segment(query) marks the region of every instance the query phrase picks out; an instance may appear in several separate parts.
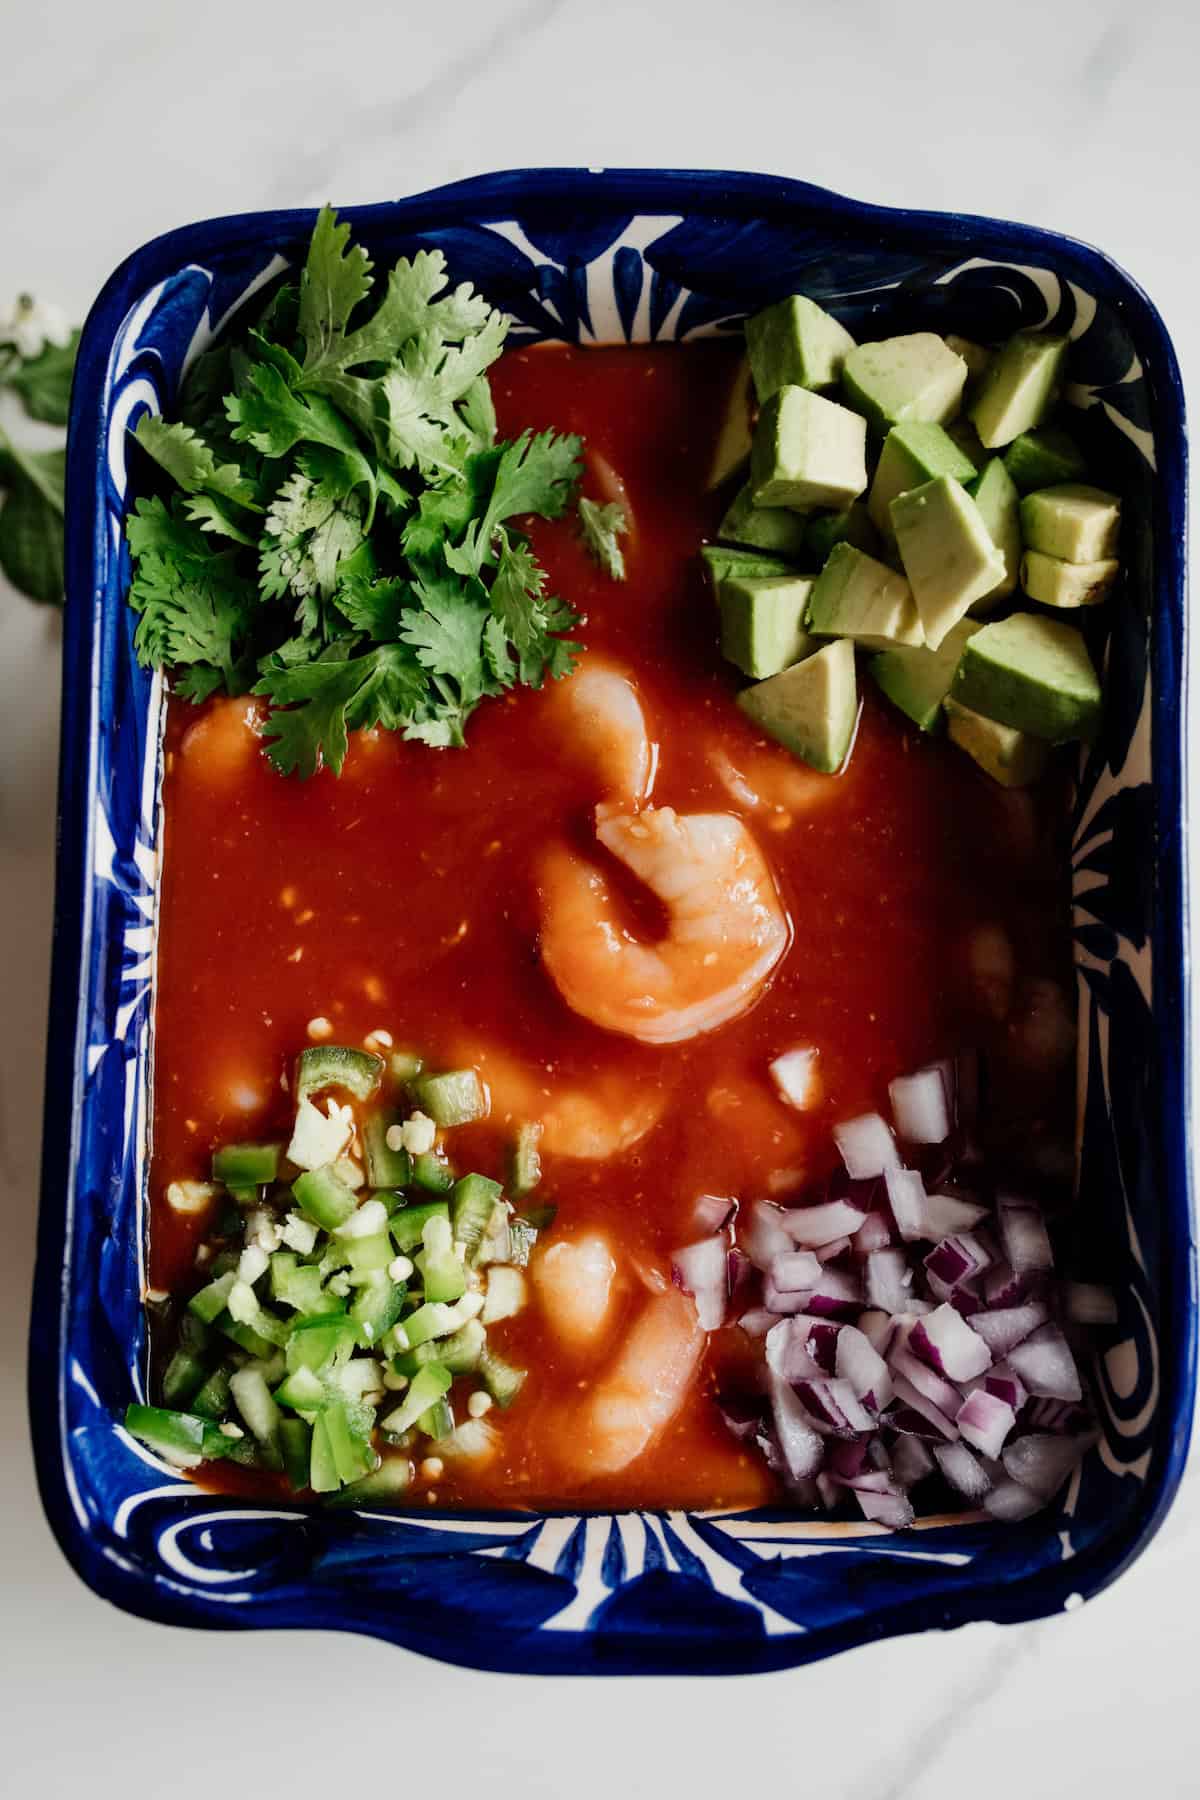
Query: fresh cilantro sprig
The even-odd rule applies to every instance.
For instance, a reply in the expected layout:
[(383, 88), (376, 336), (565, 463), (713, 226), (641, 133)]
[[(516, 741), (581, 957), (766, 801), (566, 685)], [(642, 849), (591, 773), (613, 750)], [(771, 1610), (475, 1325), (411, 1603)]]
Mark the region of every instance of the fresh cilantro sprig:
[(280, 770), (307, 776), (323, 765), (340, 772), (350, 730), (378, 725), (434, 747), (462, 746), (469, 717), (484, 698), (568, 673), (578, 646), (564, 636), (577, 621), (569, 606), (552, 596), (520, 520), (532, 515), (559, 518), (571, 503), (580, 473), (580, 440), (548, 431), (499, 444), (487, 373), (503, 347), (507, 322), (467, 285), (450, 289), (440, 251), (399, 259), (379, 292), (369, 256), (327, 207), (317, 221), (299, 282), (282, 284), (237, 335), (201, 356), (184, 382), (176, 421), (142, 415), (136, 440), (172, 485), (168, 496), (139, 500), (126, 527), (134, 569), (129, 599), (139, 618), (134, 644), (141, 661), (173, 671), (178, 690), (191, 697), (252, 691), (267, 698), (269, 753)]
[(601, 504), (581, 496), (578, 502), (578, 514), (583, 538), (586, 546), (597, 563), (614, 580), (623, 581), (626, 577), (624, 554), (618, 538), (628, 533), (629, 527), (625, 509), (619, 501)]
[[(60, 448), (34, 450), (19, 444), (0, 426), (0, 568), (14, 587), (40, 603), (59, 604), (63, 594), (63, 543), (65, 452)], [(27, 416), (48, 425), (65, 426), (68, 416), (70, 391), (79, 333), (70, 329), (59, 311), (22, 295), (11, 309), (0, 315), (0, 390), (13, 392)]]

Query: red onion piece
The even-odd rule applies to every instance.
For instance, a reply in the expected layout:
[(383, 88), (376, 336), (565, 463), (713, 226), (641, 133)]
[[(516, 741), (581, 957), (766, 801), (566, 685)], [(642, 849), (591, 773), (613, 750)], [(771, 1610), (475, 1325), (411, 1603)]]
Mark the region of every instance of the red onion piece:
[(918, 1171), (896, 1167), (888, 1170), (885, 1177), (888, 1200), (892, 1216), (900, 1236), (905, 1242), (915, 1242), (926, 1236), (927, 1197), (923, 1179)]
[[(893, 1378), (896, 1398), (901, 1402), (902, 1408), (918, 1416), (928, 1426), (933, 1427), (933, 1435), (952, 1442), (958, 1435), (957, 1428), (953, 1420), (915, 1387), (893, 1364)], [(904, 1412), (893, 1409), (886, 1421), (902, 1431), (912, 1431), (912, 1426), (906, 1421), (902, 1422)], [(918, 1431), (915, 1435), (930, 1436), (928, 1431)]]
[(790, 1209), (784, 1217), (785, 1228), (794, 1244), (804, 1247), (819, 1248), (840, 1239), (846, 1239), (862, 1225), (863, 1212), (848, 1201), (833, 1201), (824, 1204)]
[(889, 1220), (883, 1211), (876, 1211), (868, 1214), (852, 1239), (852, 1247), (857, 1254), (866, 1256), (875, 1251), (886, 1248), (890, 1245), (892, 1236)]
[(1008, 1403), (983, 1389), (978, 1389), (964, 1401), (957, 1414), (956, 1421), (961, 1437), (987, 1457), (999, 1457), (1005, 1440), (1015, 1424), (1015, 1410)]
[(936, 1277), (951, 1289), (979, 1277), (990, 1265), (992, 1258), (986, 1246), (977, 1235), (969, 1233), (961, 1233), (942, 1239), (924, 1260), (924, 1266), (932, 1277)]
[(1016, 1522), (1027, 1518), (1044, 1509), (1046, 1501), (1014, 1481), (1002, 1481), (992, 1488), (983, 1501), (984, 1508), (992, 1517), (1009, 1522)]
[(853, 1179), (864, 1179), (880, 1175), (889, 1169), (898, 1167), (900, 1159), (890, 1130), (880, 1114), (870, 1113), (834, 1125), (833, 1136), (848, 1173)]
[(972, 1328), (988, 1345), (995, 1359), (1008, 1357), (1011, 1350), (1047, 1321), (1049, 1315), (1044, 1303), (1033, 1301), (1020, 1306), (981, 1313), (974, 1318)]
[(872, 1253), (866, 1261), (866, 1292), (871, 1305), (891, 1314), (902, 1312), (908, 1305), (914, 1275), (901, 1249), (893, 1248)]
[(917, 1358), (904, 1342), (896, 1342), (887, 1358), (894, 1378), (901, 1377), (949, 1419), (953, 1420), (962, 1403), (962, 1397), (951, 1382)]
[(1051, 1244), (1040, 1210), (1031, 1202), (1012, 1196), (1000, 1196), (997, 1201), (997, 1218), (1005, 1256), (1015, 1274), (1045, 1272), (1053, 1269), (1053, 1256)]
[(931, 1192), (926, 1195), (923, 1211), (925, 1228), (922, 1235), (936, 1242), (956, 1233), (969, 1232), (987, 1216), (987, 1209), (984, 1205), (941, 1192)]
[(1045, 1324), (1008, 1352), (1008, 1361), (1033, 1396), (1072, 1401), (1081, 1401), (1082, 1391), (1077, 1366), (1064, 1336), (1056, 1325)]
[(875, 1419), (856, 1397), (848, 1381), (824, 1378), (805, 1378), (794, 1384), (797, 1395), (816, 1428), (843, 1437), (851, 1437), (858, 1433), (873, 1431)]
[(775, 1315), (779, 1316), (803, 1313), (808, 1309), (809, 1291), (791, 1291), (779, 1289), (768, 1276), (764, 1282), (763, 1291), (764, 1306)]
[(985, 1278), (983, 1290), (987, 1307), (994, 1309), (1006, 1309), (1021, 1304), (1029, 1297), (1030, 1280), (1026, 1275), (1017, 1275), (1007, 1263), (999, 1263), (990, 1270)]
[(900, 1487), (907, 1489), (927, 1477), (933, 1470), (935, 1465), (932, 1454), (920, 1437), (909, 1435), (901, 1435), (893, 1448), (891, 1458), (893, 1478)]
[(776, 1322), (768, 1333), (765, 1348), (767, 1364), (772, 1374), (793, 1384), (803, 1378), (819, 1378), (828, 1372), (815, 1353), (811, 1340), (814, 1324), (823, 1323), (805, 1316), (788, 1318)]
[(718, 1330), (724, 1322), (728, 1292), (728, 1247), (724, 1235), (717, 1235), (699, 1241), (673, 1253), (672, 1268), (679, 1285), (694, 1298), (698, 1320), (704, 1331)]
[(864, 1311), (859, 1317), (856, 1328), (867, 1338), (872, 1347), (881, 1357), (885, 1357), (895, 1333), (895, 1321), (891, 1315), (880, 1309), (871, 1308)]
[(915, 1323), (909, 1336), (909, 1346), (912, 1353), (950, 1381), (964, 1381), (982, 1373), (993, 1362), (989, 1347), (952, 1306), (944, 1303)]
[(779, 1448), (789, 1475), (794, 1481), (818, 1475), (825, 1454), (822, 1439), (813, 1426), (796, 1394), (788, 1383), (773, 1375), (770, 1379), (771, 1406)]
[(1042, 1434), (1030, 1434), (1015, 1440), (1003, 1451), (1002, 1462), (1009, 1477), (1046, 1501), (1051, 1499), (1094, 1441), (1092, 1436), (1068, 1438)]
[(869, 1520), (883, 1524), (893, 1529), (904, 1529), (913, 1523), (915, 1516), (914, 1510), (906, 1495), (898, 1490), (892, 1493), (880, 1494), (855, 1489), (858, 1503), (865, 1517)]
[(942, 1446), (935, 1446), (932, 1453), (946, 1481), (967, 1498), (978, 1503), (993, 1486), (989, 1476), (968, 1447), (961, 1442)]
[(902, 1139), (915, 1144), (940, 1144), (950, 1135), (951, 1123), (947, 1086), (940, 1067), (929, 1067), (910, 1075), (897, 1078), (889, 1084), (889, 1094), (896, 1131)]
[(768, 1278), (777, 1289), (786, 1292), (798, 1292), (813, 1288), (821, 1276), (821, 1266), (816, 1256), (809, 1251), (788, 1250), (777, 1255), (772, 1259), (768, 1272)]
[(747, 1211), (745, 1225), (739, 1227), (739, 1244), (754, 1265), (765, 1272), (774, 1257), (791, 1249), (794, 1243), (783, 1222), (785, 1216), (782, 1209), (759, 1199)]
[(783, 1102), (803, 1111), (813, 1104), (817, 1088), (817, 1066), (818, 1052), (812, 1047), (798, 1047), (776, 1058), (768, 1067)]
[(763, 1307), (753, 1309), (743, 1314), (738, 1322), (742, 1330), (751, 1336), (758, 1337), (766, 1335), (778, 1321), (779, 1315)]
[(730, 1224), (737, 1210), (738, 1201), (725, 1197), (704, 1194), (697, 1197), (693, 1210), (694, 1227), (699, 1236), (722, 1231)]
[(863, 1302), (860, 1284), (856, 1276), (846, 1271), (823, 1267), (818, 1285), (808, 1294), (807, 1309), (810, 1314), (841, 1319), (850, 1319), (861, 1310)]
[(890, 1402), (893, 1392), (892, 1377), (887, 1364), (862, 1330), (846, 1324), (839, 1332), (836, 1345), (835, 1369), (838, 1377), (849, 1382), (856, 1396), (870, 1412), (878, 1413)]

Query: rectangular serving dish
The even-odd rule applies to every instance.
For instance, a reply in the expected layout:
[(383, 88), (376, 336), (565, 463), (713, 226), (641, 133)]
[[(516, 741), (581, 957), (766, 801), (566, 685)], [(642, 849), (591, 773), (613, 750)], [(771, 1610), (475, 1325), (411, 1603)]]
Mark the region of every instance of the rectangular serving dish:
[(1161, 319), (1131, 279), (1097, 251), (1055, 234), (979, 218), (875, 209), (796, 182), (746, 174), (549, 170), (502, 173), (344, 214), (379, 262), (432, 245), (514, 320), (514, 336), (595, 343), (681, 339), (733, 330), (748, 311), (797, 288), (833, 307), (858, 336), (927, 328), (993, 341), (1022, 326), (1071, 333), (1070, 400), (1119, 474), (1125, 502), (1127, 577), (1112, 608), (1105, 728), (1081, 760), (1073, 820), (1075, 949), (1080, 1001), (1079, 1138), (1082, 1199), (1119, 1301), (1120, 1331), (1094, 1369), (1104, 1439), (1050, 1510), (1020, 1525), (933, 1522), (905, 1535), (763, 1509), (750, 1513), (406, 1515), (258, 1505), (201, 1491), (134, 1442), (119, 1424), (128, 1400), (145, 1398), (145, 1157), (159, 843), (162, 687), (135, 664), (128, 607), (126, 432), (145, 408), (168, 411), (183, 369), (259, 286), (303, 253), (314, 214), (254, 213), (182, 228), (135, 252), (108, 281), (84, 329), (72, 405), (58, 867), (39, 1252), (32, 1324), (30, 1402), (42, 1500), (67, 1557), (98, 1594), (146, 1618), (212, 1627), (313, 1626), (364, 1631), (450, 1661), (517, 1672), (743, 1672), (798, 1664), (870, 1638), (969, 1621), (1034, 1619), (1095, 1593), (1129, 1565), (1162, 1521), (1183, 1470), (1192, 1410), (1197, 1309), (1189, 1160), (1184, 774), (1185, 439), (1179, 370)]

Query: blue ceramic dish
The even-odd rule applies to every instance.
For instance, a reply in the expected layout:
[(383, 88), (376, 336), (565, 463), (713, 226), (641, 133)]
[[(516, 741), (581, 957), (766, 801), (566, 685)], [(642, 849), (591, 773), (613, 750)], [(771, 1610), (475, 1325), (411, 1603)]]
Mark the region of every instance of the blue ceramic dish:
[(1187, 1157), (1187, 957), (1185, 941), (1183, 745), (1185, 440), (1177, 363), (1160, 318), (1134, 283), (1100, 253), (1057, 235), (977, 218), (881, 210), (783, 179), (713, 173), (540, 171), (499, 174), (346, 215), (379, 262), (430, 244), (514, 318), (517, 335), (592, 341), (680, 339), (733, 328), (747, 311), (797, 287), (833, 307), (859, 336), (931, 326), (990, 341), (1020, 326), (1047, 326), (1073, 336), (1070, 399), (1126, 494), (1128, 580), (1113, 610), (1104, 735), (1081, 761), (1074, 821), (1075, 938), (1079, 981), (1081, 1178), (1090, 1239), (1119, 1298), (1120, 1330), (1094, 1371), (1105, 1437), (1051, 1510), (1020, 1525), (940, 1524), (901, 1535), (767, 1511), (739, 1514), (409, 1516), (256, 1505), (199, 1491), (130, 1440), (119, 1424), (127, 1401), (144, 1397), (144, 1158), (156, 899), (162, 688), (135, 665), (125, 593), (126, 428), (143, 407), (169, 407), (183, 366), (264, 279), (303, 252), (311, 213), (250, 214), (181, 229), (136, 252), (107, 283), (84, 330), (72, 409), (59, 858), (41, 1224), (31, 1351), (31, 1410), (44, 1506), (68, 1558), (98, 1594), (150, 1619), (215, 1627), (315, 1626), (363, 1631), (453, 1662), (525, 1672), (741, 1672), (798, 1664), (870, 1638), (975, 1620), (1030, 1620), (1097, 1592), (1132, 1561), (1165, 1516), (1185, 1460), (1195, 1376), (1195, 1268)]

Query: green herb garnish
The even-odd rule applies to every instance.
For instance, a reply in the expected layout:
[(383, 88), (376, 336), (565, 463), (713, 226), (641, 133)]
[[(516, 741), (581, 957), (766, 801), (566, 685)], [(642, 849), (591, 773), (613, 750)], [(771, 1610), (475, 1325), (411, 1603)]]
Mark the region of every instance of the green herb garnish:
[(531, 514), (558, 518), (570, 503), (579, 474), (580, 440), (548, 432), (499, 443), (486, 371), (501, 353), (508, 322), (467, 285), (448, 290), (444, 259), (436, 250), (398, 261), (377, 298), (370, 260), (327, 207), (318, 218), (299, 283), (281, 285), (242, 333), (201, 356), (184, 383), (177, 422), (143, 416), (137, 441), (175, 484), (177, 492), (138, 501), (126, 528), (135, 566), (129, 601), (140, 616), (134, 644), (142, 662), (174, 671), (178, 691), (193, 699), (252, 691), (270, 700), (269, 753), (280, 770), (308, 775), (322, 765), (341, 770), (349, 729), (379, 725), (437, 747), (462, 745), (467, 721), (482, 698), (569, 673), (577, 646), (560, 635), (577, 622), (569, 606), (545, 593), (546, 578), (516, 520)]
[(617, 501), (602, 505), (581, 496), (578, 502), (578, 513), (584, 541), (590, 553), (603, 570), (614, 580), (623, 581), (626, 576), (624, 554), (618, 539), (629, 532), (628, 520), (623, 506)]
[[(65, 455), (61, 448), (33, 450), (18, 444), (0, 426), (0, 567), (14, 586), (36, 601), (55, 605), (62, 601)], [(71, 384), (79, 333), (70, 329), (56, 307), (40, 305), (26, 294), (0, 318), (0, 389), (13, 392), (30, 418), (61, 427), (67, 422)]]

